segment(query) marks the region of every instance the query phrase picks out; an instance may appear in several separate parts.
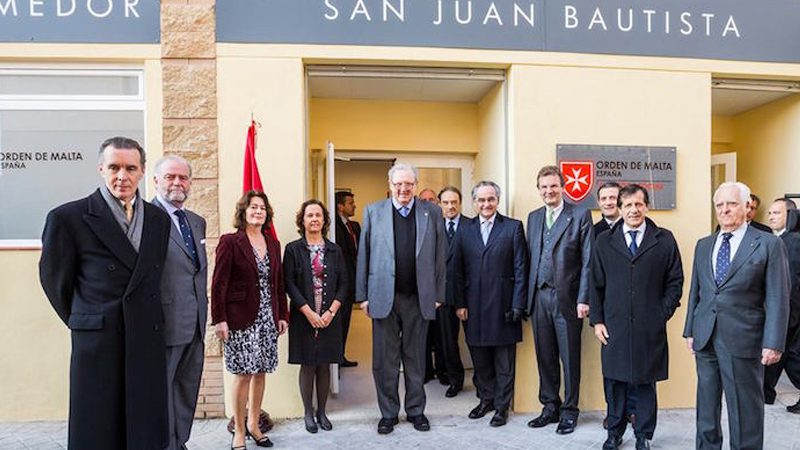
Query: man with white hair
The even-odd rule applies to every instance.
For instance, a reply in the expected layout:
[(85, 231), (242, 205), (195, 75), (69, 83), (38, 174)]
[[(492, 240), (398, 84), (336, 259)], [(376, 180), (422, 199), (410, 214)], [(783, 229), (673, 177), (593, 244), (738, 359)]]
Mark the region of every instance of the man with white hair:
[(405, 385), (405, 409), (408, 421), (419, 431), (429, 431), (430, 425), (424, 413), (426, 400), (424, 382), (426, 337), (430, 320), (434, 320), (436, 308), (445, 302), (445, 288), (447, 247), (441, 210), (434, 203), (420, 200), (415, 196), (418, 179), (416, 167), (405, 164), (396, 164), (387, 172), (391, 198), (368, 205), (364, 212), (358, 252), (355, 301), (361, 304), (372, 320), (373, 346), (373, 372), (381, 418), (378, 427), (378, 434), (390, 434), (397, 424), (400, 407), (399, 390), (400, 363), (402, 362)]
[(731, 449), (763, 449), (764, 407), (764, 366), (778, 363), (784, 350), (789, 312), (789, 272), (786, 250), (779, 237), (750, 228), (746, 221), (750, 190), (744, 183), (725, 182), (714, 193), (714, 206), (720, 226), (719, 231), (698, 241), (696, 246), (686, 322), (683, 335), (691, 352), (695, 355), (697, 370), (696, 449), (722, 449), (721, 414), (721, 398), (724, 390), (728, 410)]

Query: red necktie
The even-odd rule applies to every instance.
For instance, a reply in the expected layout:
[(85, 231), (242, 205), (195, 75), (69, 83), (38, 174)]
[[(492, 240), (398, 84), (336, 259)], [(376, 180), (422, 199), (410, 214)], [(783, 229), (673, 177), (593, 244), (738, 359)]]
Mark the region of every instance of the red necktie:
[(346, 224), (348, 231), (353, 242), (354, 248), (357, 252), (358, 242), (356, 236), (353, 230), (352, 223), (353, 222), (349, 221)]

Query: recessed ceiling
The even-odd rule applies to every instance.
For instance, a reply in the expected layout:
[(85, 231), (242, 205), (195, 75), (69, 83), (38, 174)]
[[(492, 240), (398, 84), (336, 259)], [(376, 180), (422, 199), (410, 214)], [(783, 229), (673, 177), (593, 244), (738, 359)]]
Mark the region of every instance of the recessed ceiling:
[(785, 92), (764, 91), (754, 90), (744, 90), (722, 89), (714, 88), (712, 91), (712, 112), (714, 115), (727, 116), (737, 115), (752, 109), (794, 94)]
[(318, 98), (413, 101), (477, 103), (482, 99), (497, 82), (493, 80), (438, 79), (368, 77), (352, 78), (348, 77), (308, 77), (310, 97)]

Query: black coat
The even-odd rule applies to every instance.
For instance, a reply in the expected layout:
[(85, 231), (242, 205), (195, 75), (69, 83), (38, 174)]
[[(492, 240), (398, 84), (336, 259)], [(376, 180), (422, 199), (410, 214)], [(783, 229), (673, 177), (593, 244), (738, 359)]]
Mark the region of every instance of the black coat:
[(783, 241), (787, 251), (790, 273), (790, 307), (789, 328), (797, 326), (800, 322), (800, 233), (796, 232), (785, 232), (780, 236)]
[[(455, 283), (456, 283), (453, 260), (456, 238), (462, 231), (464, 226), (473, 219), (461, 215), (456, 229), (452, 241), (448, 241), (447, 264), (445, 296), (445, 306), (455, 306)], [(447, 232), (447, 219), (444, 219), (445, 228), (445, 232)]]
[[(286, 290), (290, 298), (291, 312), (289, 320), (289, 364), (315, 365), (341, 362), (343, 357), (342, 326), (342, 314), (337, 314), (328, 327), (319, 330), (317, 335), (300, 309), (304, 304), (315, 310), (313, 279), (310, 256), (305, 237), (287, 244), (284, 253), (284, 278)], [(321, 314), (330, 308), (334, 300), (341, 300), (348, 290), (347, 275), (341, 247), (325, 239), (323, 297)]]
[[(339, 214), (335, 215), (335, 235), (336, 243), (340, 248), (343, 255), (347, 280), (347, 290), (344, 296), (338, 300), (343, 301), (352, 301), (355, 296), (355, 279), (358, 253), (357, 248)], [(361, 228), (359, 223), (351, 220), (353, 231), (356, 237), (356, 242), (360, 240)]]
[(486, 245), (483, 244), (479, 219), (460, 223), (459, 231), (456, 235), (453, 259), (455, 278), (455, 299), (457, 308), (468, 308), (468, 319), (464, 324), (466, 341), (471, 346), (497, 346), (512, 345), (522, 340), (520, 322), (512, 323), (506, 321), (506, 315), (514, 307), (521, 307), (525, 304), (527, 291), (527, 252), (522, 222), (497, 214)]
[(166, 352), (163, 331), (164, 320), (160, 301), (160, 281), (169, 240), (170, 220), (161, 209), (145, 202), (142, 238), (138, 255), (114, 217), (99, 190), (88, 197), (62, 205), (48, 213), (42, 239), (42, 253), (39, 267), (41, 284), (53, 308), (71, 331), (72, 348), (70, 380), (69, 449), (162, 449), (167, 446)]
[(590, 325), (602, 323), (607, 327), (609, 336), (607, 345), (601, 347), (603, 377), (635, 384), (643, 384), (668, 379), (668, 350), (666, 324), (680, 304), (684, 280), (679, 249), (671, 231), (658, 227), (651, 219), (646, 219), (647, 223), (642, 243), (635, 256), (631, 255), (626, 243), (621, 220), (608, 231), (602, 233), (596, 238), (592, 259), (592, 291), (590, 311)]

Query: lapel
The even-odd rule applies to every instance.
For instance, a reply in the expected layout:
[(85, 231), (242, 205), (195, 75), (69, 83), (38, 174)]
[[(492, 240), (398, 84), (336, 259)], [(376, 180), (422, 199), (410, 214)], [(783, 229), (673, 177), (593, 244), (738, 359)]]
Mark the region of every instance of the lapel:
[(417, 197), (414, 202), (414, 206), (416, 226), (416, 242), (415, 257), (418, 257), (423, 243), (429, 222), (429, 213), (428, 209), (423, 207), (422, 202)]
[(632, 261), (635, 261), (648, 251), (654, 247), (658, 244), (658, 229), (654, 222), (648, 219), (645, 219), (647, 224), (641, 245), (638, 249), (635, 256), (633, 256)]
[(376, 223), (372, 226), (382, 230), (387, 230), (383, 234), (383, 238), (393, 260), (395, 256), (394, 251), (394, 234), (393, 221), (394, 207), (391, 199), (383, 200), (383, 204), (379, 205)]
[(98, 189), (89, 197), (88, 209), (87, 213), (82, 217), (92, 231), (98, 238), (128, 269), (133, 270), (137, 262), (138, 255), (120, 226), (114, 218), (112, 213)]
[[(483, 249), (484, 254), (488, 248), (493, 245), (499, 235), (503, 232), (504, 222), (504, 217), (497, 213), (495, 217), (495, 221), (490, 232), (487, 242)], [(482, 243), (482, 236), (481, 241)], [(480, 229), (479, 232), (480, 235)]]
[[(158, 230), (152, 216), (156, 212), (147, 210), (152, 206), (143, 201), (143, 211), (144, 215), (143, 220), (142, 240), (140, 245), (139, 256), (126, 290), (126, 294), (134, 290), (152, 268), (153, 262), (158, 260), (159, 256), (159, 252), (164, 248), (160, 246), (166, 243), (160, 240), (158, 234)], [(161, 253), (162, 258), (165, 254)]]
[[(530, 238), (531, 253), (538, 256), (541, 252), (541, 240), (544, 224), (544, 217), (546, 213), (546, 207), (542, 207), (533, 212), (532, 221), (529, 231), (530, 235)], [(537, 262), (538, 265), (538, 258), (534, 258)]]
[[(236, 244), (243, 253), (248, 264), (253, 269), (254, 273), (258, 274), (258, 268), (256, 264), (253, 248), (250, 243), (246, 233), (243, 229), (236, 232)], [(266, 250), (269, 251), (269, 248)]]
[[(183, 237), (179, 229), (175, 225), (171, 217), (170, 218), (170, 238), (183, 252), (187, 258), (191, 260), (191, 256), (184, 242)], [(155, 196), (151, 202), (155, 205), (161, 209), (169, 216), (169, 214), (164, 205)], [(194, 236), (194, 227), (192, 227), (193, 234)], [(196, 243), (196, 248), (200, 248)], [(188, 221), (188, 214), (187, 219)]]
[(557, 244), (567, 228), (571, 225), (573, 218), (573, 206), (565, 201), (564, 202), (563, 210), (553, 225), (552, 229), (552, 233), (554, 245)]
[(610, 230), (612, 230), (609, 236), (610, 242), (610, 246), (616, 251), (626, 257), (629, 261), (633, 259), (629, 249), (626, 244), (626, 241), (622, 227), (621, 222), (619, 222)]
[[(195, 219), (193, 214), (187, 211), (187, 219), (192, 230), (192, 235), (198, 255), (200, 266), (200, 270), (204, 269), (207, 265), (207, 259), (201, 236), (203, 236), (202, 223), (198, 220)], [(171, 225), (173, 225), (172, 221), (170, 219)]]
[(749, 226), (740, 244), (732, 261), (726, 277), (719, 286), (720, 288), (724, 286), (749, 258), (752, 254), (760, 245), (760, 232)]

